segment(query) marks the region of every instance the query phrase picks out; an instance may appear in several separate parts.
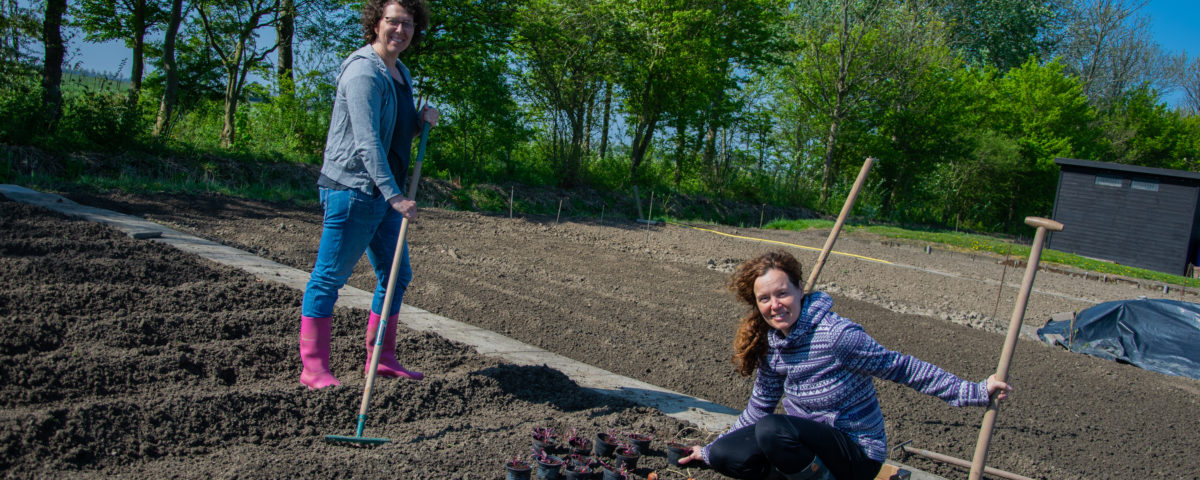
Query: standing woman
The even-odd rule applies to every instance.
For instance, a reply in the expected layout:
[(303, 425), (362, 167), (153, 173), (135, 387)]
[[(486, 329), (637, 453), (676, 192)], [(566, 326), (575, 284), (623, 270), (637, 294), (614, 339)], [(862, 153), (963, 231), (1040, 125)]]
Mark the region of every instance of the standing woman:
[[(421, 133), (422, 123), (437, 124), (438, 110), (427, 106), (418, 113), (414, 105), (411, 76), (399, 57), (400, 53), (420, 40), (430, 20), (425, 0), (366, 0), (362, 15), (362, 27), (366, 45), (354, 52), (341, 65), (321, 172), (318, 182), (320, 199), (324, 209), (323, 230), (314, 267), (303, 298), (299, 348), (303, 365), (300, 381), (312, 390), (341, 384), (329, 369), (331, 318), (340, 287), (344, 286), (365, 250), (378, 279), (366, 331), (366, 358), (369, 366), (402, 218), (416, 218), (416, 202), (404, 194), (413, 138)], [(420, 380), (422, 373), (405, 369), (395, 357), (396, 322), (404, 291), (413, 277), (406, 243), (402, 253), (395, 291), (376, 375)]]
[[(832, 312), (832, 298), (822, 291), (803, 296), (801, 264), (787, 252), (770, 252), (740, 264), (731, 277), (729, 288), (751, 309), (742, 317), (734, 344), (734, 364), (744, 377), (758, 371), (749, 404), (729, 431), (704, 447), (697, 446), (681, 463), (702, 460), (724, 475), (742, 479), (784, 478), (789, 480), (812, 479), (874, 479), (887, 456), (884, 422), (871, 377), (877, 377), (903, 384), (957, 406), (987, 406), (990, 394), (1004, 400), (1012, 388), (992, 377), (977, 383), (964, 381), (929, 363), (883, 348), (857, 324)], [(785, 414), (772, 414), (782, 398)]]

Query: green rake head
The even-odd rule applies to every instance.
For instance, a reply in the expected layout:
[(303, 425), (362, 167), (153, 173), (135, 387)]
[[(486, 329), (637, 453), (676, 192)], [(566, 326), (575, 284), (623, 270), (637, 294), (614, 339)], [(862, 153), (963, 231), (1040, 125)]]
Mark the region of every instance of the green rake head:
[(375, 446), (390, 442), (389, 438), (381, 438), (363, 437), (366, 415), (364, 414), (359, 414), (355, 435), (351, 436), (333, 435), (325, 435), (326, 442), (338, 444), (346, 444), (364, 446)]
[(386, 438), (378, 438), (357, 436), (325, 435), (325, 441), (332, 443), (344, 443), (367, 446), (375, 446), (390, 442), (390, 439)]

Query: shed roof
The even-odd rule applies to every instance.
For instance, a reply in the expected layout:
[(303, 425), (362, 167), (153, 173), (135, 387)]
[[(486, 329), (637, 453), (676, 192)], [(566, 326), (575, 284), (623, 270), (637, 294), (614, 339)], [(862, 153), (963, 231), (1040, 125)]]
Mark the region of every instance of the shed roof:
[(1068, 166), (1092, 168), (1137, 174), (1184, 179), (1196, 181), (1200, 181), (1200, 173), (1180, 170), (1138, 166), (1107, 162), (1064, 158), (1060, 157), (1055, 158), (1055, 163), (1061, 166)]

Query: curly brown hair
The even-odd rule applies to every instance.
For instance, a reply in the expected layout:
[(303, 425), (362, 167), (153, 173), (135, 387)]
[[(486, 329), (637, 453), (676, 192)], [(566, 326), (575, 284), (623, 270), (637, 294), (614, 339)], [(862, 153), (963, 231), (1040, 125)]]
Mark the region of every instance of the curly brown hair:
[(800, 289), (802, 278), (802, 266), (795, 257), (784, 251), (771, 251), (739, 264), (729, 279), (728, 287), (742, 303), (749, 305), (749, 310), (741, 317), (734, 342), (734, 353), (732, 359), (738, 373), (744, 376), (752, 375), (765, 355), (767, 348), (767, 335), (771, 328), (762, 317), (758, 309), (754, 286), (756, 280), (772, 269), (778, 269), (785, 273), (792, 285)]
[(367, 0), (364, 4), (361, 18), (362, 24), (363, 37), (367, 44), (373, 44), (376, 39), (375, 29), (382, 18), (385, 7), (390, 3), (396, 3), (412, 16), (415, 29), (409, 44), (410, 48), (420, 42), (423, 38), (430, 21), (428, 7), (426, 0)]

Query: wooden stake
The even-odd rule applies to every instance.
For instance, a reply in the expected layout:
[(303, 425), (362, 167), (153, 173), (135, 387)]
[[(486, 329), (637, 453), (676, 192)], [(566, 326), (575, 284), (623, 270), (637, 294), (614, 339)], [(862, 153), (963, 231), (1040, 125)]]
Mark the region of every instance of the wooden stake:
[(875, 160), (873, 157), (868, 157), (865, 161), (836, 221), (817, 260), (803, 289), (805, 295), (812, 292), (817, 278), (848, 215), (852, 207), (869, 171)]
[(635, 204), (637, 208), (638, 215), (638, 219), (645, 218), (642, 214), (643, 212), (642, 208), (640, 204), (640, 196), (637, 185), (633, 185)]
[(1007, 263), (1009, 260), (1009, 255), (1012, 247), (1008, 247), (1006, 251), (1004, 259), (1002, 263), (1003, 267), (999, 286), (997, 299), (995, 303), (993, 313), (991, 318), (995, 318), (998, 312), (998, 305), (1000, 302), (1005, 284), (1005, 280), (1007, 268)]
[[(645, 243), (648, 244), (648, 239), (650, 227), (653, 222), (648, 216), (646, 219), (647, 220), (646, 225), (647, 223), (646, 232)], [(654, 193), (652, 189), (650, 197), (649, 208), (650, 215), (652, 216), (653, 206)]]
[(509, 211), (510, 215), (510, 219), (514, 218), (513, 217), (513, 192), (515, 191), (515, 187), (510, 187)]
[(561, 216), (561, 211), (563, 203), (563, 199), (560, 198), (560, 202), (558, 207), (558, 211), (556, 215), (556, 219), (555, 224), (557, 226), (559, 222), (559, 220)]

